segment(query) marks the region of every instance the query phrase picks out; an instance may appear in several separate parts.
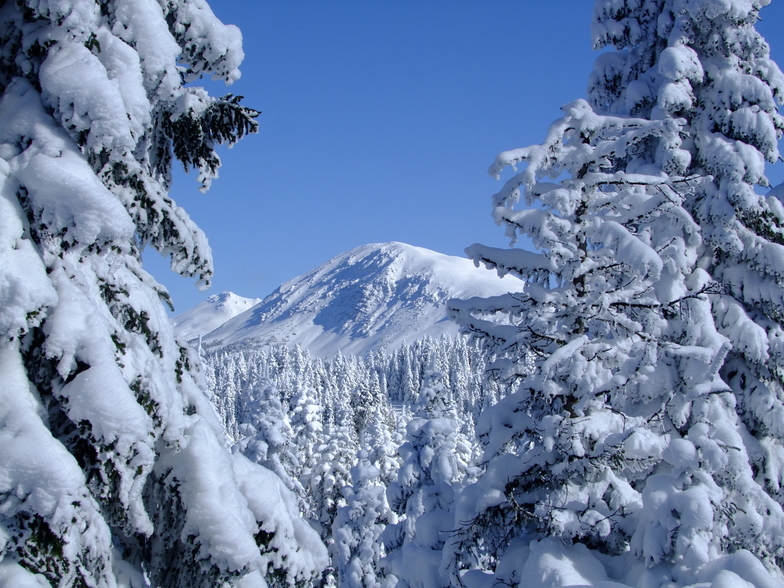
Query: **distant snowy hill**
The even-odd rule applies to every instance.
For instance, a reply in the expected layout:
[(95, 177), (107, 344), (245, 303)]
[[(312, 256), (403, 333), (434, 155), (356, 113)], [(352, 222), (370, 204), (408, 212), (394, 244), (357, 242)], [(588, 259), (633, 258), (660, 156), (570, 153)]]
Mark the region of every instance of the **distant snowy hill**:
[(500, 280), (494, 272), (474, 267), (470, 260), (438, 253), (422, 248), (394, 242), (361, 246), (336, 257), (319, 267), (286, 283), (254, 307), (234, 317), (203, 337), (204, 345), (225, 345), (252, 338), (275, 344), (300, 345), (315, 356), (329, 357), (337, 353), (363, 355), (380, 348), (392, 349), (428, 335), (456, 334), (459, 328), (446, 316), (446, 302), (451, 298), (463, 298), (480, 295), (489, 296), (522, 289), (522, 282), (510, 276)]
[(224, 292), (209, 297), (203, 302), (191, 309), (173, 318), (172, 322), (178, 335), (186, 340), (190, 340), (209, 333), (234, 317), (246, 311), (261, 302), (261, 298), (245, 298), (230, 292)]

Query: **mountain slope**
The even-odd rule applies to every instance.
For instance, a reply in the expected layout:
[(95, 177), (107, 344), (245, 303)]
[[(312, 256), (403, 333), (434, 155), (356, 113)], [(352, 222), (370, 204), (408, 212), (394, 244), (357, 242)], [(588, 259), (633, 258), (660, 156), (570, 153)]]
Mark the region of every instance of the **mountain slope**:
[(336, 257), (319, 267), (284, 284), (253, 308), (236, 316), (202, 338), (205, 345), (226, 345), (250, 338), (273, 344), (300, 345), (315, 356), (328, 357), (337, 353), (363, 355), (383, 347), (389, 350), (429, 335), (456, 334), (459, 329), (446, 315), (446, 301), (454, 297), (489, 296), (522, 289), (522, 282), (510, 276), (500, 280), (494, 272), (474, 267), (471, 261), (400, 243), (364, 245)]
[(209, 296), (204, 302), (173, 318), (172, 322), (178, 335), (186, 340), (191, 340), (214, 330), (232, 318), (251, 308), (260, 302), (261, 298), (245, 298), (229, 292)]

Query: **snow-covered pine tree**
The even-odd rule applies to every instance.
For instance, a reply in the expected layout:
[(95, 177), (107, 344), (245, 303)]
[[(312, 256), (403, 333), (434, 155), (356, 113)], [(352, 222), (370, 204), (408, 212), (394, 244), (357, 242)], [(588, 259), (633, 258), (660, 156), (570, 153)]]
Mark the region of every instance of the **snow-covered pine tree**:
[(262, 378), (259, 382), (247, 386), (238, 400), (237, 415), (239, 438), (231, 450), (240, 452), (253, 462), (261, 465), (275, 473), (293, 493), (303, 500), (304, 491), (298, 479), (301, 468), (300, 459), (293, 438), (294, 434), (290, 423), (288, 411), (283, 406), (278, 389), (269, 378)]
[[(320, 530), (321, 537), (334, 556), (332, 529), (339, 509), (347, 504), (342, 490), (351, 483), (350, 469), (355, 465), (358, 448), (356, 439), (353, 433), (353, 413), (344, 405), (338, 404), (334, 409), (332, 416), (325, 422), (322, 439), (316, 448), (311, 459), (306, 465), (301, 480), (310, 501), (315, 524)], [(334, 563), (324, 571), (320, 584), (323, 586), (335, 586), (337, 581), (337, 567)]]
[(367, 458), (371, 465), (378, 469), (380, 481), (386, 486), (396, 478), (397, 470), (399, 466), (398, 445), (394, 443), (393, 437), (397, 423), (391, 409), (386, 401), (374, 413), (370, 422), (361, 436), (360, 446), (361, 450), (366, 450)]
[(149, 245), (170, 257), (173, 270), (209, 283), (212, 256), (203, 234), (167, 195), (173, 158), (198, 171), (204, 189), (217, 174), (216, 144), (233, 142), (256, 129), (255, 113), (233, 97), (211, 98), (203, 89), (183, 84), (206, 74), (229, 82), (237, 78), (242, 54), (239, 30), (219, 23), (204, 0), (77, 0), (54, 2), (19, 0), (0, 4), (0, 404), (0, 584), (115, 587), (176, 586), (265, 586), (264, 578), (307, 583), (327, 562), (324, 547), (291, 507), (291, 497), (275, 476), (226, 450), (222, 429), (206, 399), (195, 356), (176, 341), (161, 301), (168, 295), (141, 266), (140, 249)]
[(313, 463), (315, 454), (323, 436), (322, 410), (318, 400), (316, 391), (308, 386), (302, 386), (295, 394), (292, 399), (291, 414), (291, 426), (298, 459), (301, 467), (296, 476), (300, 479), (308, 463)]
[(355, 358), (354, 369), (355, 376), (354, 381), (356, 382), (351, 390), (351, 404), (354, 416), (354, 426), (357, 436), (361, 439), (366, 429), (373, 419), (375, 414), (379, 411), (389, 413), (389, 400), (382, 396), (378, 375), (374, 370), (370, 370), (359, 358)]
[(387, 525), (396, 523), (397, 518), (389, 507), (378, 468), (372, 465), (366, 450), (360, 450), (357, 459), (357, 463), (350, 469), (351, 485), (344, 486), (342, 494), (347, 504), (338, 509), (337, 516), (332, 526), (332, 557), (337, 573), (338, 586), (342, 588), (378, 588), (395, 585), (395, 578), (387, 576), (378, 564), (385, 554), (380, 537)]
[(202, 365), (210, 396), (211, 402), (217, 411), (230, 442), (235, 442), (239, 436), (236, 410), (237, 400), (243, 385), (243, 375), (247, 372), (243, 354), (221, 350), (215, 353), (208, 353), (202, 357)]
[(454, 517), (453, 504), (455, 492), (466, 479), (472, 455), (471, 443), (460, 433), (455, 404), (444, 381), (445, 377), (441, 372), (431, 370), (426, 372), (415, 410), (415, 415), (406, 426), (406, 438), (399, 451), (402, 462), (398, 471), (398, 479), (388, 486), (387, 495), (391, 509), (401, 516), (400, 521), (387, 527), (382, 537), (388, 553), (383, 563), (385, 568), (398, 579), (398, 587), (442, 588), (449, 585), (449, 580), (440, 574), (441, 551), (448, 536), (454, 529)]
[(353, 413), (343, 405), (335, 407), (334, 418), (325, 423), (322, 440), (305, 469), (302, 482), (308, 493), (313, 505), (316, 520), (322, 527), (322, 538), (327, 538), (339, 507), (345, 504), (342, 494), (342, 488), (350, 482), (350, 468), (354, 465), (358, 449), (356, 438), (353, 434)]
[(406, 346), (399, 349), (397, 355), (397, 360), (399, 368), (399, 375), (395, 382), (396, 387), (390, 387), (390, 393), (395, 400), (413, 404), (417, 397), (417, 392), (419, 388), (412, 365), (412, 354), (410, 346)]
[[(503, 583), (542, 575), (548, 550), (582, 563), (570, 571), (589, 570), (586, 584), (612, 577), (636, 586), (709, 582), (759, 586), (774, 585), (763, 566), (780, 579), (784, 548), (781, 501), (782, 431), (781, 348), (784, 208), (777, 198), (757, 195), (754, 186), (765, 187), (764, 160), (775, 161), (784, 121), (777, 113), (775, 100), (784, 98), (784, 78), (753, 26), (765, 1), (596, 0), (593, 27), (596, 45), (616, 48), (599, 56), (590, 85), (590, 100), (568, 104), (542, 144), (499, 155), (491, 174), (524, 161), (526, 166), (494, 198), (496, 221), (505, 225), (509, 235), (528, 234), (541, 253), (472, 246), (468, 252), (477, 261), (527, 280), (524, 294), (454, 303), (454, 314), (498, 356), (495, 368), (520, 381), (517, 391), (484, 414), (478, 430), (486, 442), (487, 473), (461, 496), (457, 520), (466, 521), (444, 555), (456, 579), (462, 555), (475, 547), (478, 555), (462, 564), (493, 570)], [(626, 563), (602, 566), (586, 547)], [(533, 209), (515, 210), (521, 191)], [(575, 544), (566, 548), (548, 536)]]

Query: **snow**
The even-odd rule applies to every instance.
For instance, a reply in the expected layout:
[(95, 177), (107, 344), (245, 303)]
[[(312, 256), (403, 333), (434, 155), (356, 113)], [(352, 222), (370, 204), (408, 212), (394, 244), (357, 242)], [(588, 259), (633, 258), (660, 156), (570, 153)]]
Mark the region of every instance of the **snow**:
[[(22, 567), (42, 572), (59, 586), (137, 588), (153, 585), (241, 585), (245, 588), (266, 588), (265, 575), (288, 574), (304, 585), (317, 576), (326, 563), (323, 544), (302, 519), (289, 495), (258, 494), (246, 478), (271, 486), (276, 476), (255, 466), (233, 469), (238, 458), (228, 451), (225, 434), (206, 395), (195, 352), (178, 344), (160, 300), (166, 292), (141, 267), (140, 250), (149, 243), (172, 258), (172, 267), (207, 280), (211, 272), (210, 250), (202, 233), (167, 195), (171, 133), (162, 117), (190, 104), (192, 111), (219, 103), (243, 121), (221, 120), (221, 134), (197, 145), (181, 145), (177, 157), (187, 160), (189, 149), (209, 158), (214, 145), (254, 130), (254, 111), (208, 96), (203, 90), (182, 87), (184, 74), (205, 72), (230, 81), (240, 76), (236, 69), (242, 56), (240, 31), (220, 24), (203, 0), (118, 0), (99, 4), (88, 0), (6, 4), (1, 12), (7, 63), (17, 62), (20, 70), (5, 70), (0, 115), (0, 435), (0, 586), (48, 586)], [(260, 524), (268, 525), (276, 544), (266, 553), (256, 540)]]
[(779, 588), (783, 585), (780, 581), (774, 580), (759, 560), (746, 550), (740, 550), (735, 553), (721, 558), (706, 565), (697, 573), (695, 578), (696, 582), (710, 582), (710, 588), (744, 588), (748, 587), (761, 588)]
[(240, 481), (239, 489), (245, 497), (249, 508), (258, 521), (263, 521), (261, 528), (267, 532), (275, 534), (268, 553), (261, 555), (266, 564), (273, 563), (277, 569), (285, 567), (292, 578), (303, 580), (325, 568), (328, 563), (327, 551), (316, 532), (299, 515), (296, 496), (284, 486), (280, 478), (268, 470), (257, 466), (240, 454), (232, 454), (232, 467)]
[(205, 301), (172, 319), (176, 334), (181, 338), (187, 341), (191, 341), (205, 335), (221, 326), (229, 320), (251, 308), (263, 300), (259, 298), (245, 298), (230, 292), (223, 293), (209, 296)]
[[(0, 346), (0, 372), (4, 375), (0, 389), (0, 472), (0, 493), (4, 498), (0, 512), (5, 517), (13, 518), (19, 512), (33, 513), (46, 519), (50, 527), (64, 539), (64, 557), (71, 558), (81, 555), (93, 563), (109, 551), (111, 543), (109, 530), (96, 503), (87, 491), (85, 478), (77, 461), (43, 424), (46, 414), (37, 393), (28, 380), (20, 357), (18, 343), (6, 347)], [(22, 571), (12, 558), (0, 561), (0, 586), (15, 588), (19, 586), (49, 586), (39, 577)], [(0, 551), (6, 551), (10, 538), (5, 525), (0, 524)], [(85, 550), (79, 554), (83, 544)]]
[(485, 260), (493, 259), (493, 263), (488, 263), (488, 269), (495, 269), (500, 277), (511, 272), (524, 279), (529, 273), (539, 270), (554, 270), (554, 265), (552, 261), (540, 253), (536, 253), (521, 249), (504, 249), (489, 247), (478, 244), (474, 244), (466, 249), (467, 255), (473, 260), (476, 267)]
[[(782, 588), (784, 584), (773, 578), (757, 558), (747, 551), (742, 550), (715, 560), (686, 575), (676, 582), (660, 576), (656, 567), (648, 568), (641, 573), (633, 568), (629, 570), (624, 556), (613, 558), (604, 557), (600, 559), (583, 544), (567, 544), (554, 537), (537, 541), (514, 540), (510, 545), (496, 571), (495, 577), (505, 585), (516, 585), (527, 588), (647, 588), (651, 587), (710, 588)], [(463, 576), (466, 586), (480, 588), (490, 587), (493, 576), (467, 573)]]
[(658, 72), (673, 81), (678, 81), (685, 78), (692, 82), (698, 83), (702, 81), (703, 75), (703, 69), (697, 54), (693, 49), (685, 45), (677, 45), (668, 47), (661, 52), (657, 66)]
[[(57, 158), (41, 153), (34, 156), (18, 175), (27, 188), (34, 204), (42, 210), (42, 222), (52, 226), (69, 227), (69, 235), (76, 241), (84, 243), (94, 241), (100, 237), (109, 240), (132, 237), (134, 227), (122, 205), (98, 181), (81, 156), (71, 151), (63, 151)], [(51, 145), (56, 139), (42, 138)]]
[(175, 96), (179, 93), (174, 85), (179, 82), (179, 75), (175, 65), (181, 52), (180, 47), (169, 31), (159, 3), (154, 0), (116, 0), (115, 5), (116, 21), (111, 32), (134, 48), (138, 54), (145, 77), (144, 81), (148, 92), (163, 97)]
[(55, 439), (42, 423), (44, 409), (36, 394), (27, 381), (17, 350), (0, 348), (0, 371), (3, 375), (3, 384), (0, 388), (0, 444), (4, 448), (0, 455), (0, 494), (10, 493), (18, 499), (26, 501), (32, 510), (43, 515), (49, 515), (58, 508), (62, 496), (77, 495), (85, 482), (82, 472), (72, 455)]
[(13, 182), (7, 179), (8, 165), (4, 159), (0, 159), (0, 269), (0, 332), (5, 337), (12, 337), (27, 330), (31, 315), (39, 315), (39, 321), (45, 308), (56, 303), (57, 295), (46, 274), (45, 266), (29, 240), (23, 238), (25, 228), (23, 220), (24, 214), (15, 196)]
[[(77, 286), (76, 288), (60, 267), (51, 274), (60, 295), (60, 304), (54, 309), (47, 325), (49, 333), (48, 351), (54, 356), (61, 357), (58, 368), (64, 378), (73, 373), (79, 361), (90, 367), (75, 374), (63, 388), (62, 393), (68, 400), (68, 413), (75, 422), (90, 421), (95, 434), (107, 444), (117, 443), (120, 451), (126, 453), (142, 431), (152, 431), (153, 425), (152, 420), (135, 398), (115, 361), (111, 348), (104, 344), (112, 338), (103, 316), (96, 314), (94, 306)], [(111, 396), (104, 393), (107, 388), (114, 390)], [(152, 450), (145, 458), (152, 460)]]
[[(592, 83), (598, 88), (631, 72), (639, 77), (619, 105), (649, 106), (650, 119), (600, 114), (622, 110), (607, 93), (567, 104), (543, 144), (500, 154), (490, 173), (526, 162), (494, 198), (494, 218), (512, 238), (527, 232), (542, 254), (472, 246), (468, 255), (508, 278), (472, 266), (472, 262), (399, 243), (360, 246), (283, 285), (261, 302), (224, 293), (175, 320), (182, 337), (201, 336), (214, 347), (251, 339), (261, 344), (300, 344), (318, 357), (390, 349), (428, 335), (456, 334), (458, 326), (447, 319), (447, 299), (469, 299), (452, 307), (479, 316), (465, 325), (518, 355), (508, 373), (525, 378), (521, 387), (486, 412), (478, 428), (485, 441), (484, 474), (469, 471), (471, 452), (452, 411), (435, 388), (424, 388), (400, 453), (404, 463), (386, 494), (402, 521), (387, 515), (379, 468), (362, 462), (345, 478), (358, 441), (345, 425), (327, 424), (324, 439), (307, 461), (319, 524), (335, 522), (333, 550), (347, 584), (375, 583), (383, 533), (389, 568), (409, 587), (443, 588), (451, 540), (466, 536), (467, 552), (492, 544), (492, 527), (511, 541), (472, 565), (498, 561), (496, 572), (469, 570), (463, 575), (471, 586), (498, 581), (535, 588), (619, 585), (782, 588), (760, 560), (781, 554), (782, 506), (766, 489), (782, 484), (781, 391), (767, 369), (780, 370), (781, 342), (781, 309), (784, 249), (742, 225), (744, 211), (784, 216), (778, 200), (766, 208), (750, 184), (764, 182), (764, 161), (775, 161), (782, 120), (775, 112), (784, 79), (760, 42), (747, 48), (757, 61), (738, 68), (688, 47), (687, 18), (750, 18), (762, 0), (683, 0), (679, 13), (656, 21), (658, 59), (647, 73), (628, 67), (644, 50), (601, 56)], [(62, 561), (89, 570), (80, 583), (101, 586), (148, 584), (143, 574), (170, 573), (138, 562), (179, 555), (183, 576), (190, 564), (244, 588), (266, 587), (265, 574), (289, 585), (312, 583), (328, 563), (326, 547), (300, 514), (298, 499), (279, 475), (227, 450), (224, 435), (200, 384), (195, 353), (179, 347), (158, 301), (158, 286), (141, 268), (137, 249), (150, 242), (171, 257), (175, 270), (210, 278), (209, 248), (202, 234), (165, 194), (166, 171), (148, 163), (153, 109), (174, 121), (197, 117), (213, 104), (204, 90), (179, 85), (207, 74), (233, 82), (242, 54), (239, 29), (220, 25), (204, 0), (114, 0), (110, 19), (93, 1), (32, 2), (55, 41), (29, 77), (10, 82), (0, 104), (0, 399), (0, 587), (48, 584), (20, 567), (27, 541), (13, 526), (35, 516), (62, 542)], [(654, 28), (639, 0), (598, 1), (594, 34), (602, 42), (636, 45)], [(273, 424), (253, 452), (262, 461), (289, 433)], [(142, 548), (117, 534), (116, 527), (150, 539)], [(513, 210), (522, 193), (546, 208)], [(679, 192), (691, 165), (703, 179)], [(96, 452), (94, 458), (76, 454), (80, 441)], [(214, 175), (206, 164), (198, 177), (206, 186)], [(139, 209), (142, 191), (152, 201), (148, 209)], [(168, 537), (159, 523), (180, 525)], [(530, 370), (529, 352), (538, 354), (537, 370)], [(73, 565), (61, 585), (75, 584)], [(572, 174), (559, 184), (539, 181)], [(497, 326), (486, 319), (503, 312)]]
[(52, 588), (43, 575), (31, 573), (12, 560), (0, 560), (0, 588)]
[(606, 583), (607, 577), (604, 567), (583, 544), (566, 545), (554, 537), (540, 541), (532, 541), (529, 547), (530, 553), (520, 572), (520, 577), (525, 579), (526, 588), (556, 588), (564, 586), (602, 586), (610, 588)]
[[(497, 178), (509, 166), (511, 175), (493, 199), (493, 217), (514, 243), (519, 234), (529, 237), (542, 256), (473, 245), (469, 252), (476, 262), (528, 280), (523, 294), (454, 303), (454, 315), (500, 358), (491, 366), (503, 377), (517, 377), (518, 389), (484, 411), (476, 427), (484, 446), (485, 471), (458, 496), (455, 541), (445, 556), (453, 581), (461, 567), (478, 567), (472, 584), (498, 560), (490, 585), (595, 586), (618, 582), (638, 587), (764, 585), (771, 579), (765, 567), (782, 579), (774, 560), (781, 551), (781, 496), (768, 494), (768, 485), (780, 487), (782, 467), (768, 465), (783, 454), (780, 440), (781, 390), (778, 384), (782, 265), (779, 229), (783, 213), (778, 201), (759, 196), (757, 186), (766, 187), (765, 165), (776, 161), (784, 122), (777, 112), (781, 75), (753, 26), (764, 0), (642, 2), (638, 0), (597, 0), (594, 6), (593, 41), (602, 52), (588, 86), (590, 99), (567, 104), (541, 144), (500, 153), (489, 172)], [(752, 580), (730, 566), (705, 567), (744, 547), (761, 576)], [(521, 546), (523, 538), (542, 540)]]
[[(692, 108), (694, 98), (689, 85), (678, 81), (665, 84), (660, 91), (658, 101), (658, 107), (664, 112), (671, 115), (684, 110)], [(685, 165), (682, 169), (688, 169)]]
[[(60, 112), (62, 125), (74, 131), (87, 133), (86, 147), (97, 153), (103, 149), (125, 151), (132, 149), (135, 143), (131, 133), (130, 120), (126, 113), (126, 107), (118, 84), (108, 78), (106, 69), (97, 56), (93, 55), (81, 42), (63, 42), (50, 54), (41, 66), (40, 79), (44, 104)], [(141, 81), (140, 74), (135, 81)]]
[[(319, 267), (286, 283), (254, 307), (235, 317), (202, 338), (203, 345), (226, 345), (240, 341), (254, 339), (261, 343), (299, 345), (316, 357), (331, 357), (338, 353), (362, 355), (381, 349), (394, 350), (400, 345), (428, 336), (456, 335), (460, 328), (447, 317), (446, 303), (448, 299), (487, 296), (522, 290), (523, 282), (510, 276), (502, 280), (494, 272), (474, 267), (470, 260), (438, 253), (422, 248), (394, 242), (361, 246), (336, 257)], [(184, 314), (174, 319), (177, 324), (184, 324), (189, 318)]]
[(233, 572), (247, 567), (259, 565), (259, 553), (253, 538), (256, 522), (248, 509), (245, 497), (239, 492), (232, 476), (226, 476), (232, 469), (232, 457), (220, 444), (202, 419), (195, 422), (187, 433), (187, 444), (179, 451), (163, 457), (160, 466), (171, 469), (171, 476), (180, 486), (180, 495), (187, 510), (185, 527), (182, 532), (183, 541), (189, 536), (195, 536), (200, 544), (200, 559), (214, 558)]
[(17, 144), (23, 136), (33, 138), (33, 144), (15, 164), (20, 166), (18, 176), (27, 189), (34, 208), (42, 211), (41, 222), (59, 229), (68, 227), (68, 236), (74, 241), (88, 243), (97, 240), (131, 240), (135, 228), (123, 206), (97, 178), (81, 153), (65, 133), (54, 127), (52, 119), (45, 112), (38, 95), (28, 82), (16, 79), (5, 92), (0, 109), (0, 118), (15, 121), (14, 125), (0, 131), (0, 138), (3, 143)]
[(191, 66), (189, 80), (197, 79), (202, 73), (211, 73), (214, 80), (225, 80), (229, 85), (240, 78), (239, 66), (245, 56), (242, 47), (242, 35), (240, 29), (233, 25), (225, 25), (216, 18), (206, 0), (191, 0), (180, 5), (180, 22), (185, 23), (184, 31), (176, 31), (184, 36), (184, 54), (189, 55), (199, 55), (209, 67), (199, 68)]

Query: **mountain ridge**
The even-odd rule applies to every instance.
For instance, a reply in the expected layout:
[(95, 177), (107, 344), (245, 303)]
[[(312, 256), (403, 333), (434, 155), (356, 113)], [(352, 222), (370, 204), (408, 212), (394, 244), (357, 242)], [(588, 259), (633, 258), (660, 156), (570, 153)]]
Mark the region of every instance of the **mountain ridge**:
[(361, 355), (384, 348), (390, 350), (426, 336), (454, 335), (460, 330), (447, 316), (446, 305), (447, 299), (477, 296), (491, 296), (522, 289), (523, 282), (513, 277), (500, 278), (492, 271), (477, 267), (469, 260), (398, 242), (363, 245), (335, 257), (320, 266), (285, 283), (260, 302), (202, 336), (202, 343), (211, 346), (229, 345), (247, 339), (255, 339), (264, 344), (300, 345), (315, 356), (330, 357), (337, 353)]

